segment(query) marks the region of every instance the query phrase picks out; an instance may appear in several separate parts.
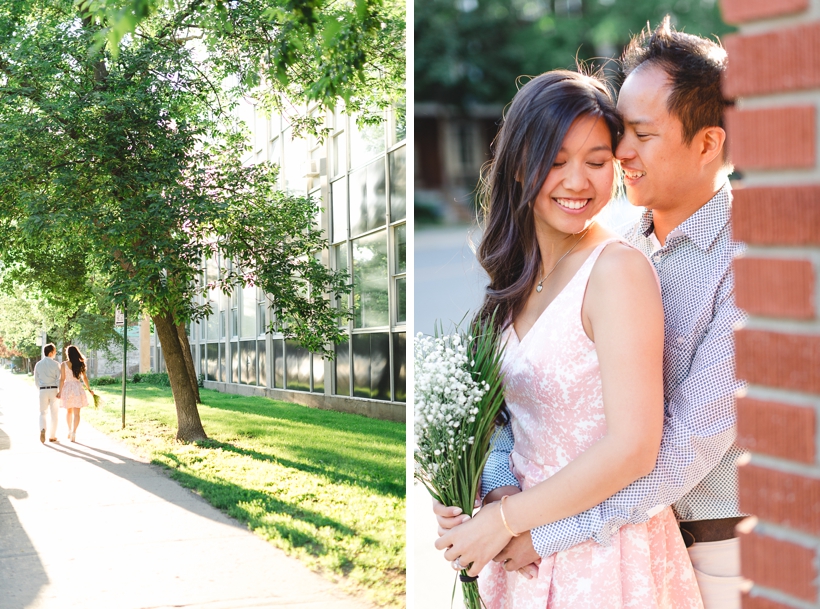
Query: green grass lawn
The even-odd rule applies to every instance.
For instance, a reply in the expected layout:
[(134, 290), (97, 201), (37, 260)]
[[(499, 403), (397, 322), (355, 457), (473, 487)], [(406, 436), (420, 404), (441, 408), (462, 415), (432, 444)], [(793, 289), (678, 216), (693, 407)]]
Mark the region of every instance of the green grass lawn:
[(126, 441), (142, 456), (169, 469), (172, 478), (192, 489), (218, 508), (246, 524), (254, 532), (348, 590), (384, 606), (401, 607), (405, 605), (406, 571), (405, 562), (405, 425), (336, 412), (319, 410), (259, 397), (242, 397), (203, 389), (199, 410), (209, 441), (190, 444), (175, 442), (176, 416), (170, 389), (142, 384), (128, 384), (127, 429), (121, 430), (121, 397), (119, 385), (94, 388), (106, 400), (100, 409), (83, 408), (83, 419), (103, 431)]

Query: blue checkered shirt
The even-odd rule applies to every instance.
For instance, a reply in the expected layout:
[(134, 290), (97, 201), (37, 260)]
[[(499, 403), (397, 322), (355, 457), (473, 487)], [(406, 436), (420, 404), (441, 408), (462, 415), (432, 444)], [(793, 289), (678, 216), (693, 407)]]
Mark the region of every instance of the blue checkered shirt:
[[(662, 507), (671, 504), (679, 520), (690, 521), (739, 516), (736, 459), (744, 453), (734, 444), (736, 432), (735, 394), (743, 385), (735, 378), (733, 330), (744, 320), (744, 314), (735, 305), (732, 260), (743, 248), (731, 238), (731, 192), (728, 183), (707, 203), (669, 234), (662, 248), (655, 238), (652, 211), (645, 211), (640, 220), (623, 237), (651, 259), (660, 280), (665, 317), (664, 360), (664, 400), (665, 414), (662, 440), (655, 469), (595, 507), (580, 514), (531, 530), (534, 548), (542, 558), (591, 539), (608, 546), (610, 536), (624, 524), (645, 522)], [(510, 470), (509, 455), (515, 442), (509, 425), (496, 430), (482, 478), (482, 497), (494, 489), (506, 485), (520, 486)]]

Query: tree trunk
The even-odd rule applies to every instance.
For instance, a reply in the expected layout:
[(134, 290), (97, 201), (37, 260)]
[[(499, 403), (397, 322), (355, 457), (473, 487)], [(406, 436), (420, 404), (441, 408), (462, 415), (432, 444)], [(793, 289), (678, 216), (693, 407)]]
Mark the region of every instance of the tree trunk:
[[(207, 439), (197, 408), (197, 394), (193, 390), (196, 386), (196, 378), (192, 378), (185, 361), (185, 354), (186, 350), (181, 343), (177, 329), (177, 323), (169, 316), (156, 315), (152, 317), (162, 349), (176, 407), (178, 426), (176, 439), (187, 442)], [(190, 349), (187, 355), (190, 359)]]
[(198, 380), (189, 342), (184, 324), (176, 324), (177, 332), (182, 349), (185, 363), (189, 376), (192, 381), (192, 390), (196, 398), (196, 404), (202, 404), (199, 389)]

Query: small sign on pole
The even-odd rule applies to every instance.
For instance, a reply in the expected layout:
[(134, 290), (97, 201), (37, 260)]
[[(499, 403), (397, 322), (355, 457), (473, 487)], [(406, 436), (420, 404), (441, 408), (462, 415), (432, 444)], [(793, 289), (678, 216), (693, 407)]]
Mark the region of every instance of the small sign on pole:
[(121, 309), (117, 308), (115, 311), (115, 327), (123, 327), (125, 323), (125, 318), (124, 313)]

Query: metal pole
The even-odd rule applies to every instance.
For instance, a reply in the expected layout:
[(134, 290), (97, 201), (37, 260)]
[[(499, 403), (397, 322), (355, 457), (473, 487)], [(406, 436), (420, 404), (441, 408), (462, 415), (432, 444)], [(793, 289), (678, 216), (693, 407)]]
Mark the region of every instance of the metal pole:
[(126, 403), (126, 384), (127, 362), (127, 344), (128, 340), (127, 333), (127, 302), (123, 309), (124, 318), (123, 329), (123, 361), (122, 384), (122, 428), (125, 429)]

